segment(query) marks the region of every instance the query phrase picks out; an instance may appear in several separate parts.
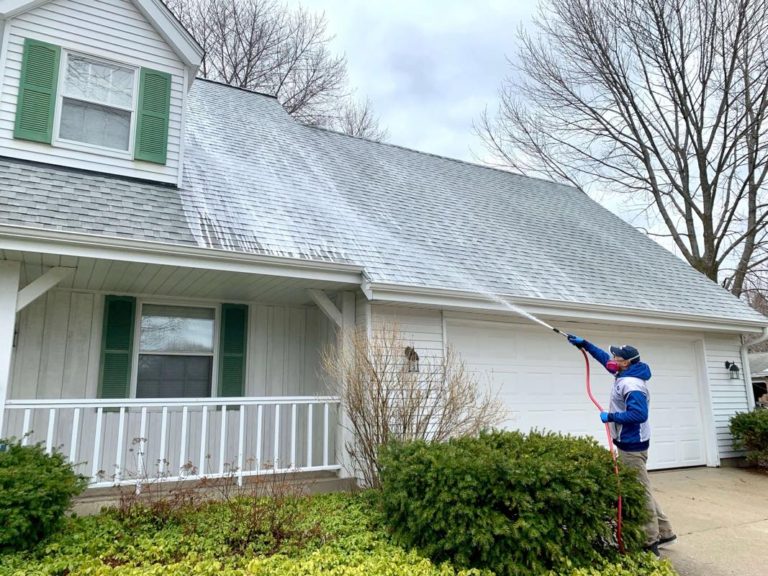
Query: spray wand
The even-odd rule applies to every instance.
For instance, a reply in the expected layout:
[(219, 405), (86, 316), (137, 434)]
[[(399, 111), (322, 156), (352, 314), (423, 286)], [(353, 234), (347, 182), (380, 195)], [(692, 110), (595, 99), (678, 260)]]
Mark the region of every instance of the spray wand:
[[(613, 446), (612, 437), (610, 431), (609, 425), (606, 421), (605, 428), (609, 450), (611, 454), (614, 466), (614, 470), (617, 482), (618, 495), (617, 512), (617, 542), (620, 553), (624, 554), (624, 547), (622, 533), (622, 503), (621, 486), (617, 456)], [(513, 305), (506, 301), (503, 301), (506, 305), (519, 314), (548, 329), (566, 338), (571, 335), (550, 325), (529, 313)], [(592, 402), (600, 412), (604, 411), (602, 407), (593, 394), (591, 388), (591, 380), (589, 359), (586, 352), (580, 348), (585, 361), (587, 394)]]

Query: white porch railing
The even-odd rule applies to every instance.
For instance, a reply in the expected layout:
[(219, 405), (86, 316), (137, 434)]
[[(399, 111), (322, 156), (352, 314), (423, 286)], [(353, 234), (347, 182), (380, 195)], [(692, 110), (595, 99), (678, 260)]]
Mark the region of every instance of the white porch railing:
[(46, 451), (58, 450), (67, 456), (78, 472), (90, 477), (92, 487), (138, 484), (154, 480), (171, 481), (199, 477), (236, 477), (239, 484), (247, 476), (295, 470), (307, 471), (338, 470), (340, 466), (335, 456), (339, 397), (244, 397), (240, 398), (90, 400), (84, 399), (34, 400), (7, 400), (4, 437), (18, 437), (23, 444), (44, 442)]

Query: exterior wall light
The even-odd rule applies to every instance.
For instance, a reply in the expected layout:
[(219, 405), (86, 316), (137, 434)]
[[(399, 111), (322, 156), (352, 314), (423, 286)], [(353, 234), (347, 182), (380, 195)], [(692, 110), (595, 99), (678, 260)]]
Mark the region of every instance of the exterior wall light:
[(407, 372), (412, 373), (419, 373), (419, 356), (413, 347), (405, 347), (405, 356), (407, 360)]
[(738, 380), (739, 376), (740, 368), (735, 362), (725, 361), (725, 368), (729, 370), (730, 379), (734, 380)]

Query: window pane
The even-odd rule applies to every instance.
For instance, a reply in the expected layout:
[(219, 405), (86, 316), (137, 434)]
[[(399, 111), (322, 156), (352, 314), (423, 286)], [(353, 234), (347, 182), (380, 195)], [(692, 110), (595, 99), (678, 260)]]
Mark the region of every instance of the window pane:
[(151, 305), (147, 304), (142, 307), (142, 312), (140, 342), (140, 352), (204, 352), (213, 353), (214, 319), (214, 310), (209, 308), (196, 308), (188, 307)]
[(131, 117), (131, 113), (127, 111), (112, 109), (102, 106), (72, 100), (65, 98), (62, 107), (59, 137), (63, 139), (92, 144), (122, 150), (128, 150)]
[(65, 85), (65, 94), (71, 97), (92, 100), (103, 104), (131, 108), (133, 104), (134, 70), (91, 60), (79, 56), (69, 55), (67, 62)]
[(139, 355), (136, 398), (187, 398), (210, 397), (211, 389), (213, 357), (207, 356), (147, 355)]

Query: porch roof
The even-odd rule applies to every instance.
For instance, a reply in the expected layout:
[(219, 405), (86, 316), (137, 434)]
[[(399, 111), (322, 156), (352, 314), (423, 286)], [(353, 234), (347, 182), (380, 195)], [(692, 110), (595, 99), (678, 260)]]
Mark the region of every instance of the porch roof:
[[(0, 203), (11, 208), (0, 213), (0, 224), (21, 225), (224, 251), (356, 266), (365, 270), (376, 297), (376, 287), (440, 290), (465, 293), (494, 292), (525, 301), (553, 302), (732, 320), (753, 326), (767, 323), (767, 319), (575, 188), (473, 164), (303, 126), (288, 116), (274, 98), (206, 81), (195, 81), (188, 99), (183, 185), (180, 189), (104, 176), (0, 160)], [(618, 275), (604, 262), (607, 254), (624, 253), (630, 267)]]

